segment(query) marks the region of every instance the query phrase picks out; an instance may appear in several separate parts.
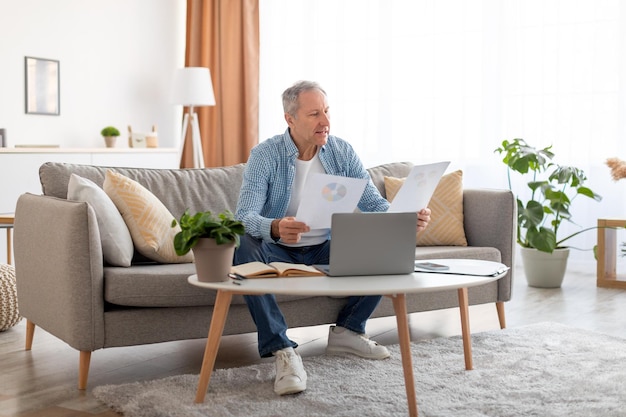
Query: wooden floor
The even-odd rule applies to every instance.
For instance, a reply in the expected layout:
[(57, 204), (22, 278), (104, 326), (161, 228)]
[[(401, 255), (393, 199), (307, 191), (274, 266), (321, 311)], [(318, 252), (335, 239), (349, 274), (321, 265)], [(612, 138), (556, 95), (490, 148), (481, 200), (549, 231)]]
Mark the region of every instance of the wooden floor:
[[(77, 417), (92, 416), (108, 417), (119, 416), (93, 398), (91, 391), (94, 386), (157, 378), (186, 373), (199, 373), (205, 340), (196, 340), (123, 348), (115, 348), (96, 351), (92, 355), (88, 390), (82, 391), (76, 390), (77, 380), (78, 352), (40, 329), (36, 330), (32, 351), (24, 351), (25, 325), (24, 320), (15, 327), (0, 334), (0, 417), (15, 416)], [(626, 290), (597, 288), (595, 282), (595, 263), (570, 263), (563, 286), (559, 289), (540, 289), (527, 287), (522, 271), (518, 267), (512, 301), (506, 303), (507, 328), (545, 321), (551, 321), (626, 338)], [(410, 321), (412, 340), (461, 334), (458, 308), (432, 312), (411, 314)], [(273, 359), (259, 359), (256, 347), (256, 334), (223, 337), (216, 367), (236, 367)], [(327, 337), (328, 325), (310, 328), (290, 330), (290, 336), (300, 344), (299, 352), (304, 356), (323, 355)], [(470, 306), (471, 332), (477, 332), (499, 329), (495, 305)], [(369, 320), (367, 329), (372, 338), (384, 344), (398, 343), (394, 317)]]

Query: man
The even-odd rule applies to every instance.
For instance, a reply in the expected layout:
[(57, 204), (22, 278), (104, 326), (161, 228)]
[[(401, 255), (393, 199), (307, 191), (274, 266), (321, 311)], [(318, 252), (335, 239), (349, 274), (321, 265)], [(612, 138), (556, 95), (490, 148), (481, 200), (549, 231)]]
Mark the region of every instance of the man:
[[(246, 232), (235, 255), (234, 264), (256, 261), (267, 263), (275, 261), (308, 264), (329, 264), (330, 229), (312, 229), (294, 217), (299, 204), (307, 176), (313, 173), (323, 173), (359, 178), (370, 178), (352, 147), (345, 140), (329, 135), (330, 125), (329, 108), (325, 91), (316, 82), (302, 81), (285, 90), (282, 96), (285, 117), (288, 127), (285, 133), (269, 139), (253, 148), (245, 169), (236, 215), (245, 224)], [(287, 325), (273, 294), (258, 296), (245, 296), (246, 301), (258, 331), (258, 349), (262, 357), (276, 356), (275, 392), (280, 395), (297, 393), (306, 390), (307, 376), (300, 357), (294, 350), (298, 345), (286, 336)], [(381, 296), (348, 297), (335, 325), (330, 327), (327, 349), (328, 353), (349, 353), (371, 359), (384, 359), (390, 355), (386, 348), (371, 340), (365, 334), (365, 324), (380, 301)], [(388, 209), (389, 205), (370, 180), (357, 207), (363, 212), (382, 212)], [(425, 229), (430, 219), (430, 209), (423, 209), (418, 215), (418, 230)]]

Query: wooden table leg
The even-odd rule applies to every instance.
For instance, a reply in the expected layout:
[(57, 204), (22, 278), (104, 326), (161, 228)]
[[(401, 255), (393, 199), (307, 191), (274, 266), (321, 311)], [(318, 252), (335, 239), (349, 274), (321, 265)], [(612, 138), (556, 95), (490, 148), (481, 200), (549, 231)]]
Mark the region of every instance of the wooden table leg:
[(496, 308), (500, 326), (501, 329), (505, 329), (506, 327), (505, 308), (504, 303), (503, 301), (500, 301), (496, 302)]
[(11, 227), (6, 229), (7, 247), (7, 264), (11, 265), (12, 263), (12, 231)]
[(418, 417), (418, 410), (415, 389), (410, 341), (410, 339), (405, 294), (398, 294), (391, 297), (393, 302), (397, 323), (398, 332), (405, 384), (409, 412), (409, 416), (414, 417)]
[(233, 294), (228, 291), (218, 290), (205, 349), (198, 385), (195, 403), (203, 403), (205, 398), (210, 379), (215, 363), (220, 341), (222, 335)]
[(466, 370), (472, 370), (473, 368), (471, 345), (471, 336), (469, 323), (468, 292), (468, 288), (460, 288), (458, 291), (459, 306), (461, 319), (462, 336), (464, 349), (465, 363)]

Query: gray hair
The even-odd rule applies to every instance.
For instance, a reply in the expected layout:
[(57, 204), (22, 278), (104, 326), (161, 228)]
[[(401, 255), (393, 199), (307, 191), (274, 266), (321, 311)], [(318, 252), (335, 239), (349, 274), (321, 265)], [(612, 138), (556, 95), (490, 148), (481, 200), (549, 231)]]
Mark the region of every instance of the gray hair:
[(282, 95), (282, 99), (284, 112), (289, 114), (295, 117), (299, 107), (298, 99), (300, 94), (303, 92), (311, 90), (318, 90), (326, 96), (326, 93), (317, 82), (309, 81), (299, 81), (284, 91)]

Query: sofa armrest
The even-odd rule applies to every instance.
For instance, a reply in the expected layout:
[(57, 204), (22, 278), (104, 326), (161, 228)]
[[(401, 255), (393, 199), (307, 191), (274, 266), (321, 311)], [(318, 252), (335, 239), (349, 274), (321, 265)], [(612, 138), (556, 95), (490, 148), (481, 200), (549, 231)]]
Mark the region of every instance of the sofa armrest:
[(60, 199), (41, 195), (24, 194), (17, 200), (14, 229), (14, 246), (17, 288), (20, 314), (40, 327), (81, 351), (92, 351), (104, 346), (103, 260), (99, 232), (95, 213), (88, 203)]
[(500, 280), (499, 293), (499, 300), (504, 301), (510, 300), (515, 256), (516, 234), (516, 202), (512, 191), (501, 189), (464, 189), (463, 196), (463, 204), (464, 226), (467, 241), (469, 246), (488, 247), (496, 247), (501, 253), (501, 262), (512, 268), (506, 277)]

